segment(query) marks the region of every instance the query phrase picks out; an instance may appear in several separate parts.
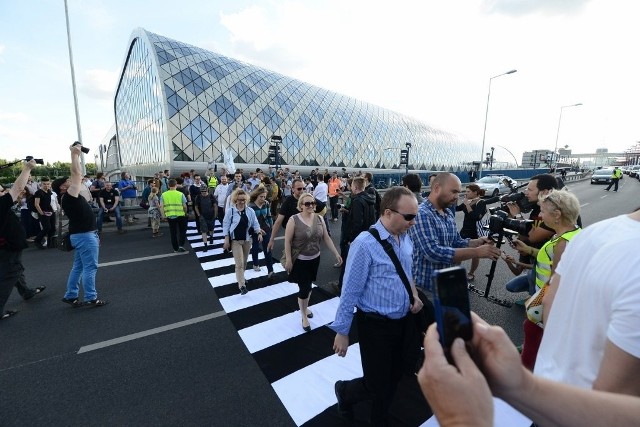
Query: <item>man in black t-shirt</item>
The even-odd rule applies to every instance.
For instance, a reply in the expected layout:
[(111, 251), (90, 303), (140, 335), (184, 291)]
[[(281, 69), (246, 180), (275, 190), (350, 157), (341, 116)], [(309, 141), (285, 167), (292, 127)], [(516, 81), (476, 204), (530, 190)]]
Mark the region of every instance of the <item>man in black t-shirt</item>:
[[(41, 229), (40, 231), (34, 240), (35, 245), (40, 249), (51, 248), (55, 247), (53, 239), (56, 230), (55, 223), (56, 216), (51, 203), (52, 198), (51, 185), (50, 179), (46, 177), (41, 179), (41, 187), (34, 195), (34, 206), (36, 210)], [(46, 247), (42, 240), (46, 237), (47, 238)]]
[(98, 233), (102, 232), (103, 216), (109, 216), (111, 212), (114, 212), (116, 217), (116, 226), (119, 234), (124, 233), (122, 220), (119, 203), (120, 199), (120, 194), (118, 190), (114, 188), (112, 183), (107, 181), (104, 188), (99, 193), (98, 202), (99, 206), (99, 210), (97, 214), (97, 225)]
[(25, 187), (31, 171), (36, 165), (35, 160), (25, 162), (21, 173), (9, 191), (0, 185), (0, 321), (14, 315), (17, 311), (10, 310), (5, 312), (4, 307), (15, 285), (23, 299), (27, 300), (45, 290), (45, 285), (34, 289), (29, 288), (26, 284), (21, 258), (23, 249), (27, 247), (26, 234), (17, 217), (10, 209), (19, 197), (21, 190)]
[(285, 198), (281, 206), (276, 220), (273, 226), (271, 236), (267, 248), (268, 251), (272, 251), (277, 234), (280, 228), (281, 227), (285, 228), (290, 217), (300, 212), (297, 208), (298, 199), (302, 195), (305, 188), (302, 179), (294, 179), (291, 185), (292, 191), (292, 195)]
[[(90, 193), (82, 183), (83, 178), (80, 160), (82, 144), (77, 144), (70, 147), (71, 155), (71, 177), (56, 179), (53, 184), (53, 190), (60, 195), (62, 208), (69, 219), (69, 230), (71, 243), (75, 250), (74, 262), (68, 279), (66, 291), (62, 301), (75, 307), (85, 306), (98, 307), (108, 304), (108, 300), (98, 299), (95, 283), (95, 278), (98, 266), (99, 240), (96, 229), (96, 218), (88, 202), (91, 198)], [(83, 303), (79, 298), (79, 285), (81, 281), (84, 293)]]

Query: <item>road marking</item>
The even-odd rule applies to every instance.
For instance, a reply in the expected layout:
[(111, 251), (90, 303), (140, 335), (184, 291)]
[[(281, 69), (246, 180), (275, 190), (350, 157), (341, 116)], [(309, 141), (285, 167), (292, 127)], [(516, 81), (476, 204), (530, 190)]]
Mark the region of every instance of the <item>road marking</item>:
[(85, 346), (81, 347), (76, 354), (79, 354), (119, 344), (156, 334), (175, 329), (216, 318), (227, 314), (223, 310), (210, 314), (167, 325), (136, 333), (113, 339)]
[(177, 253), (171, 253), (144, 257), (129, 259), (118, 261), (109, 262), (103, 263), (98, 264), (98, 267), (104, 267), (124, 264), (129, 263), (145, 261), (149, 260), (158, 259), (175, 256), (181, 256), (186, 254), (189, 252), (179, 252)]
[(607, 195), (603, 195), (602, 197), (601, 195), (601, 199), (607, 197)]
[(580, 205), (580, 208), (584, 207), (590, 204), (588, 201), (587, 203)]

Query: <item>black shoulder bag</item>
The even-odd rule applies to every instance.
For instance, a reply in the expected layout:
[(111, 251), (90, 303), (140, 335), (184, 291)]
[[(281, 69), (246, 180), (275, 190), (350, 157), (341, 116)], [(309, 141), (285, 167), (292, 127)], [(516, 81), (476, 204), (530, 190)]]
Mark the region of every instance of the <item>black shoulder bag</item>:
[[(427, 329), (431, 323), (435, 322), (435, 310), (433, 304), (428, 298), (420, 289), (416, 289), (419, 297), (423, 304), (423, 308), (417, 313), (413, 315), (415, 323), (415, 327), (418, 353), (418, 357), (415, 366), (415, 373), (417, 373), (423, 363), (424, 355), (422, 348), (424, 338)], [(371, 226), (368, 230), (382, 246), (396, 268), (397, 272), (403, 283), (409, 296), (409, 301), (412, 306), (414, 302), (414, 298), (408, 278), (391, 244), (386, 240), (382, 240), (377, 229)]]

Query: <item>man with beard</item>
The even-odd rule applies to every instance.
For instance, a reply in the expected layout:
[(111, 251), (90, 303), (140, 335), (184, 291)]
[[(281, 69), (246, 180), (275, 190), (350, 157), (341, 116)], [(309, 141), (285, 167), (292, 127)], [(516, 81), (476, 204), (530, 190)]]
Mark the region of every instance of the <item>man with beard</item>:
[(474, 257), (496, 259), (501, 256), (501, 251), (493, 245), (492, 241), (487, 236), (476, 239), (462, 239), (458, 231), (455, 220), (455, 215), (448, 207), (457, 202), (458, 196), (461, 191), (461, 181), (457, 176), (451, 173), (440, 173), (432, 180), (432, 190), (428, 197), (419, 207), (416, 226), (408, 230), (415, 249), (413, 260), (412, 271), (418, 286), (429, 291), (433, 290), (432, 283), (432, 276), (434, 271), (456, 265), (463, 261)]

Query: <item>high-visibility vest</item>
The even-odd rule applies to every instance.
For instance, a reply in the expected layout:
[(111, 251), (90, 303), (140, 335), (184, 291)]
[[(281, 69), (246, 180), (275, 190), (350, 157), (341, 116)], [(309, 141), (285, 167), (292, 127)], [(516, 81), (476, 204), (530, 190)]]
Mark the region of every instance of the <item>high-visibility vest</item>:
[(174, 217), (185, 216), (182, 199), (183, 201), (184, 194), (174, 189), (170, 189), (162, 194), (162, 204), (164, 208), (164, 215), (167, 217)]
[(212, 189), (214, 189), (217, 187), (218, 183), (217, 177), (214, 175), (210, 177), (208, 181), (208, 187)]
[(542, 288), (549, 281), (554, 258), (554, 248), (561, 238), (569, 241), (582, 230), (578, 228), (575, 229), (567, 232), (545, 243), (538, 252), (536, 259), (535, 272), (536, 273), (535, 280), (537, 288)]
[(617, 179), (619, 179), (622, 175), (622, 173), (620, 169), (614, 169), (612, 176), (612, 178)]

